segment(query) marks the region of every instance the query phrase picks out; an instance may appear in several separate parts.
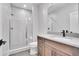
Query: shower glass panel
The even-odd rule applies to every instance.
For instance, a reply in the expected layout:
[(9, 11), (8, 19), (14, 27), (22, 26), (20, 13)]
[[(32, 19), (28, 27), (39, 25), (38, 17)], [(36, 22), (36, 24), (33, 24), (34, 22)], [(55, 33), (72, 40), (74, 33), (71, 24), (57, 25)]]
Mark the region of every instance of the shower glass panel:
[[(18, 7), (14, 6), (16, 4), (11, 4), (11, 18), (9, 24), (10, 22), (10, 43), (9, 41), (10, 45), (10, 50), (16, 51), (14, 50), (19, 49), (17, 50), (27, 48), (27, 46), (29, 43), (30, 42), (32, 41), (32, 17), (31, 19), (32, 13), (32, 11), (29, 11), (29, 10)], [(31, 41), (30, 41), (30, 40), (31, 40)]]

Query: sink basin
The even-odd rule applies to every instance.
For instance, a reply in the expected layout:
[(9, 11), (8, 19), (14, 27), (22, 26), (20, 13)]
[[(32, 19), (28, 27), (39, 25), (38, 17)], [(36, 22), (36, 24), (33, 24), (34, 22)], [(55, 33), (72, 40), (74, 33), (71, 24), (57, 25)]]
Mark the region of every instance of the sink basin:
[[(75, 38), (73, 37), (67, 37), (69, 36), (64, 37), (60, 35), (55, 35), (49, 34), (45, 34), (45, 37), (49, 39), (50, 37), (51, 40), (55, 39), (55, 41), (59, 41), (66, 42), (70, 42), (75, 41)], [(54, 39), (51, 39), (52, 38)]]
[(45, 36), (48, 37), (52, 38), (53, 37), (52, 41), (54, 39), (57, 41), (65, 41), (63, 42), (68, 41), (72, 41), (72, 38), (70, 37), (64, 37), (60, 35), (49, 35)]
[(63, 38), (72, 40), (72, 38), (70, 37), (65, 37)]
[(57, 40), (60, 41), (64, 41), (64, 42), (68, 41), (68, 42), (73, 40), (69, 37), (53, 37)]

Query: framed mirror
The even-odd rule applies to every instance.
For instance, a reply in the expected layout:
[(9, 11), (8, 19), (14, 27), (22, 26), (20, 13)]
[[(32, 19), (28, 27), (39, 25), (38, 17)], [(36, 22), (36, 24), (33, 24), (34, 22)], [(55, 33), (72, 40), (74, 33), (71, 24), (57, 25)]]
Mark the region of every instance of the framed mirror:
[(78, 12), (79, 10), (78, 9), (79, 5), (78, 7), (78, 3), (53, 3), (55, 4), (52, 3), (48, 9), (48, 32), (62, 32), (62, 30), (67, 30), (69, 32), (75, 33), (79, 33), (79, 20), (78, 15), (79, 17)]

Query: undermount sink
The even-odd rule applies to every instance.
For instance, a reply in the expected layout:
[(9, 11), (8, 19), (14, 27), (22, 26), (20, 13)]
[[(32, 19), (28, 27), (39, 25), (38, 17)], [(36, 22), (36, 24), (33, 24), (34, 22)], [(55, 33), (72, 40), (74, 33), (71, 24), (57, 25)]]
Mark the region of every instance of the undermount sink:
[(60, 35), (50, 35), (48, 36), (61, 40), (59, 39), (68, 40), (72, 40), (72, 38), (70, 37), (64, 37)]
[(72, 38), (70, 37), (63, 37), (66, 39), (72, 40)]
[(66, 37), (54, 37), (58, 40), (68, 40), (68, 41), (73, 39)]
[[(44, 36), (47, 38), (51, 38), (51, 40), (56, 39), (55, 40), (55, 41), (59, 41), (66, 42), (70, 42), (75, 41), (75, 38), (73, 37), (67, 37), (69, 36), (63, 37), (62, 35), (58, 35), (54, 34), (56, 35), (52, 34), (45, 34)], [(53, 38), (54, 39), (52, 39), (52, 38)]]

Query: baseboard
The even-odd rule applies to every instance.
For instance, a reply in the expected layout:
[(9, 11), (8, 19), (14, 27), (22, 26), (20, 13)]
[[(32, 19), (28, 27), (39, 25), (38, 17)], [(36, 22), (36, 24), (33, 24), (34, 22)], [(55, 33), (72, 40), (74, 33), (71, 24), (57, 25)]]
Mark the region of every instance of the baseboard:
[(26, 47), (18, 48), (19, 49), (14, 49), (9, 51), (9, 55), (13, 54), (24, 51), (29, 49), (29, 47), (27, 45)]

